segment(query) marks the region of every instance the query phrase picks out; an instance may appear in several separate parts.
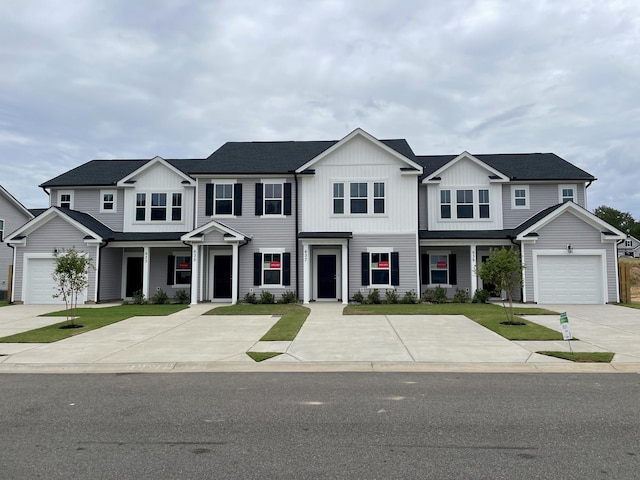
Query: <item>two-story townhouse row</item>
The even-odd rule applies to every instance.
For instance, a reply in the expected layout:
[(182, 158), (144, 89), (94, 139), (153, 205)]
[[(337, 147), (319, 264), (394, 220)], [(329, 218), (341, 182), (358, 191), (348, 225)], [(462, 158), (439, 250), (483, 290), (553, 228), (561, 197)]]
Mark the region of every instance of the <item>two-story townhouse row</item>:
[(52, 303), (54, 253), (73, 247), (89, 256), (94, 264), (84, 301), (104, 301), (130, 298), (138, 290), (150, 299), (160, 288), (170, 295), (180, 289), (189, 290), (192, 302), (238, 302), (248, 293), (259, 295), (265, 289), (277, 296), (291, 290), (304, 302), (328, 300), (346, 303), (357, 292), (396, 290), (401, 294), (441, 285), (453, 293), (457, 288), (472, 292), (484, 286), (477, 276), (477, 265), (488, 256), (490, 248), (504, 245), (519, 248), (526, 270), (522, 301), (543, 303), (566, 302), (604, 303), (617, 300), (616, 242), (622, 234), (586, 210), (586, 188), (595, 178), (553, 154), (428, 156), (416, 157), (405, 139), (379, 140), (358, 128), (340, 141), (268, 142), (227, 142), (206, 159), (93, 160), (40, 185), (50, 193), (50, 207), (6, 239), (14, 248), (13, 302)]

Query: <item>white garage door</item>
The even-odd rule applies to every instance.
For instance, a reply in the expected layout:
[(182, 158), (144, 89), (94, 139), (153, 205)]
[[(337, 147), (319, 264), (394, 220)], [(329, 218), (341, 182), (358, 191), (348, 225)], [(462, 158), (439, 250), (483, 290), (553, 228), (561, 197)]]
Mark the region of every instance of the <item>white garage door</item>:
[[(26, 258), (26, 275), (24, 287), (24, 302), (27, 304), (64, 304), (63, 298), (54, 298), (53, 296), (57, 291), (52, 275), (55, 268), (55, 260), (51, 258)], [(85, 295), (80, 295), (78, 299), (78, 304), (83, 304)]]
[(601, 257), (592, 255), (576, 255), (570, 254), (557, 256), (549, 255), (541, 255), (537, 257), (537, 275), (538, 303), (547, 304), (604, 304), (603, 293), (603, 279)]

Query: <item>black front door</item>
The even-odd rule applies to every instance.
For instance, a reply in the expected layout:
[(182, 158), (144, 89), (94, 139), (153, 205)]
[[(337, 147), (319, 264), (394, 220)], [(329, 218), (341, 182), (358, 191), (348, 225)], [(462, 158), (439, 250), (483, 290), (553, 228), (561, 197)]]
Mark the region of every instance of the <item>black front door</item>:
[(213, 273), (214, 277), (213, 284), (213, 298), (232, 298), (232, 256), (228, 255), (216, 255), (214, 259), (214, 269)]
[[(483, 289), (489, 292), (492, 298), (493, 297), (500, 297), (501, 293), (496, 290), (496, 286), (492, 283), (486, 282), (483, 281)], [(482, 256), (481, 259), (482, 263), (485, 263), (489, 258), (489, 256)]]
[(318, 298), (332, 299), (336, 298), (336, 255), (317, 255), (317, 283), (318, 281), (317, 290)]
[(132, 297), (135, 292), (142, 290), (143, 284), (143, 257), (127, 257), (126, 274), (126, 278), (125, 297)]

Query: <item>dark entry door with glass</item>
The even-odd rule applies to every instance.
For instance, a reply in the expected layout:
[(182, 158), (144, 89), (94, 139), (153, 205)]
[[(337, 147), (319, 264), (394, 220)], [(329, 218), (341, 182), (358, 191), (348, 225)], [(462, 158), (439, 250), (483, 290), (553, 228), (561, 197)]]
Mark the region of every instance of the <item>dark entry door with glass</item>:
[(143, 284), (143, 257), (128, 257), (126, 267), (126, 276), (125, 297), (132, 297), (135, 292), (142, 290)]
[(317, 256), (317, 294), (319, 299), (336, 299), (336, 255), (326, 255), (322, 254)]
[[(496, 287), (493, 283), (485, 282), (483, 280), (483, 289), (489, 292), (492, 298), (493, 297), (499, 297), (501, 296), (501, 292), (497, 291)], [(481, 258), (481, 262), (484, 263), (489, 259), (489, 256), (482, 256)]]
[(213, 283), (213, 298), (232, 298), (232, 256), (228, 255), (216, 255), (214, 259), (214, 270), (213, 274), (214, 278)]

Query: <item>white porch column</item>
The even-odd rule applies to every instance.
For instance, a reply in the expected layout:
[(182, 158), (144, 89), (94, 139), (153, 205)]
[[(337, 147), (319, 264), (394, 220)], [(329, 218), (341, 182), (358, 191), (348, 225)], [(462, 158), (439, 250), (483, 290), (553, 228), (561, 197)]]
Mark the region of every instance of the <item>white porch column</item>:
[(149, 300), (150, 298), (150, 247), (146, 246), (143, 249), (143, 279), (142, 290), (144, 297), (144, 299)]
[(232, 298), (231, 300), (232, 304), (237, 304), (238, 300), (238, 285), (239, 257), (239, 247), (238, 243), (232, 243), (232, 273), (231, 277), (232, 287)]
[(191, 304), (195, 306), (198, 302), (199, 271), (199, 264), (198, 245), (192, 245), (191, 266)]
[(469, 294), (470, 298), (472, 298), (478, 288), (478, 280), (477, 273), (478, 269), (477, 252), (477, 245), (471, 245), (470, 248), (471, 280), (470, 284), (471, 286)]
[(348, 304), (349, 300), (348, 293), (348, 252), (347, 243), (346, 241), (342, 244), (341, 267), (341, 273), (342, 295), (342, 304)]
[(310, 248), (308, 243), (303, 242), (303, 274), (304, 278), (303, 287), (303, 303), (307, 305), (310, 301), (311, 291), (311, 261)]

